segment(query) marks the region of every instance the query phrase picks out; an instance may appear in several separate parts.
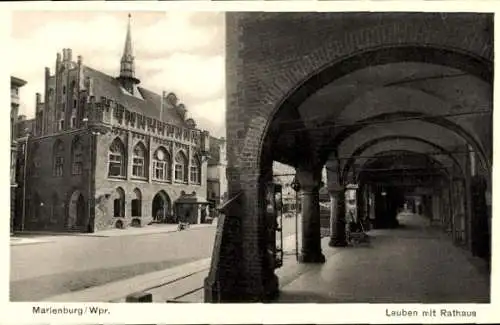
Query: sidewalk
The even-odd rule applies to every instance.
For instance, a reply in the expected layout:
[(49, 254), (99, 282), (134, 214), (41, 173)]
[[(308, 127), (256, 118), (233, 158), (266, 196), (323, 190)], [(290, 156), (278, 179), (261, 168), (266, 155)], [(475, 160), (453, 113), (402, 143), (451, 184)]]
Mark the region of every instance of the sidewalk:
[[(133, 227), (129, 227), (125, 229), (114, 229), (104, 230), (93, 233), (67, 232), (34, 231), (26, 231), (17, 233), (11, 238), (28, 239), (35, 239), (25, 237), (38, 236), (48, 237), (55, 236), (72, 236), (95, 237), (110, 237), (131, 236), (135, 236), (155, 234), (174, 232), (178, 231), (178, 224), (156, 224), (137, 228)], [(211, 224), (198, 224), (190, 225), (190, 227), (184, 231), (194, 230), (202, 228), (213, 227), (217, 227), (215, 222)]]
[(323, 245), (323, 250), (327, 259), (326, 263), (321, 265), (311, 265), (309, 270), (282, 288), (278, 302), (287, 303), (462, 303), (488, 303), (490, 299), (490, 276), (477, 269), (461, 248), (454, 246), (449, 237), (429, 224), (429, 220), (416, 215), (407, 214), (399, 216), (401, 227), (394, 229), (376, 229), (369, 232), (371, 240), (371, 245), (340, 248), (334, 248)]
[(125, 297), (130, 294), (137, 292), (145, 291), (154, 288), (167, 285), (204, 271), (208, 271), (210, 264), (210, 258), (208, 258), (164, 270), (146, 274), (123, 280), (113, 282), (103, 285), (75, 292), (68, 293), (47, 298), (43, 301), (52, 302), (120, 302), (125, 301)]
[(10, 246), (15, 246), (28, 245), (46, 243), (50, 243), (54, 241), (49, 237), (30, 238), (26, 238), (11, 236), (10, 239)]

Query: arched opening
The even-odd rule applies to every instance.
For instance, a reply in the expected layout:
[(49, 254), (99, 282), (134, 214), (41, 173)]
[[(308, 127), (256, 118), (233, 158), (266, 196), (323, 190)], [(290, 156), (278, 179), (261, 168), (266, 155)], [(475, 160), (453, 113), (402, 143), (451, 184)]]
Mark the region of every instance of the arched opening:
[(86, 224), (86, 207), (85, 200), (82, 193), (78, 190), (75, 190), (70, 197), (68, 207), (68, 214), (66, 222), (66, 228), (69, 230), (76, 230), (82, 227)]
[(141, 217), (142, 215), (142, 196), (141, 191), (137, 188), (133, 191), (135, 196), (133, 200), (132, 198), (131, 207), (132, 211), (131, 212), (132, 217)]
[(155, 195), (152, 202), (152, 215), (155, 221), (160, 223), (175, 222), (173, 219), (171, 202), (170, 198), (166, 192), (162, 190)]
[(120, 187), (118, 187), (115, 191), (113, 198), (113, 216), (116, 218), (121, 218), (125, 217), (125, 194), (124, 190)]
[[(218, 298), (227, 302), (242, 296), (245, 301), (254, 299), (261, 301), (277, 290), (273, 266), (268, 260), (267, 247), (274, 244), (266, 232), (272, 225), (266, 214), (266, 185), (273, 181), (272, 163), (276, 161), (295, 167), (302, 190), (307, 197), (303, 205), (303, 222), (302, 252), (321, 254), (319, 240), (313, 239), (319, 233), (316, 210), (318, 173), (331, 153), (338, 150), (343, 141), (332, 143), (332, 139), (339, 140), (343, 132), (348, 135), (362, 125), (366, 125), (392, 117), (379, 105), (365, 105), (361, 101), (349, 120), (343, 112), (352, 101), (352, 95), (362, 87), (383, 88), (395, 83), (419, 84), (414, 88), (422, 88), (428, 93), (434, 91), (446, 101), (452, 92), (437, 87), (428, 80), (440, 80), (444, 86), (450, 78), (460, 78), (460, 88), (467, 93), (467, 82), (472, 79), (484, 84), (487, 93), (493, 79), (493, 70), (486, 51), (472, 52), (467, 45), (454, 47), (447, 40), (442, 43), (430, 33), (421, 33), (423, 39), (429, 34), (430, 42), (417, 42), (410, 25), (397, 22), (390, 33), (383, 34), (384, 26), (376, 26), (377, 32), (371, 40), (371, 31), (353, 32), (355, 37), (340, 36), (318, 44), (311, 40), (311, 46), (294, 50), (293, 43), (307, 40), (303, 37), (286, 33), (287, 28), (275, 33), (290, 38), (275, 45), (270, 39), (266, 44), (252, 43), (257, 24), (272, 26), (281, 24), (292, 27), (294, 19), (270, 14), (252, 20), (251, 15), (231, 22), (242, 31), (239, 38), (228, 38), (229, 49), (237, 49), (240, 38), (246, 37), (245, 47), (257, 57), (259, 52), (274, 53), (277, 58), (263, 63), (246, 53), (232, 52), (240, 61), (232, 59), (226, 62), (236, 71), (228, 84), (243, 80), (244, 86), (229, 88), (228, 100), (233, 101), (226, 114), (228, 125), (228, 154), (229, 201), (233, 204), (226, 209), (239, 223), (228, 221), (235, 237), (227, 246), (234, 247), (227, 257), (219, 257), (219, 273), (226, 277), (215, 280), (220, 290)], [(484, 113), (484, 117), (460, 121), (456, 114), (451, 117), (441, 113), (455, 110), (467, 111), (456, 107), (437, 108), (435, 116), (426, 115), (424, 107), (418, 107), (404, 119), (416, 118), (459, 134), (487, 166), (491, 166), (492, 149), (488, 147), (487, 132), (482, 133), (480, 124), (487, 120), (492, 111)], [(393, 190), (384, 192), (394, 204), (384, 209), (392, 212), (403, 200), (399, 192)], [(321, 15), (316, 19), (304, 14), (303, 19), (312, 30), (325, 23)], [(335, 171), (335, 184), (340, 192), (347, 185), (340, 179), (343, 165)], [(245, 62), (250, 62), (266, 73), (258, 72), (248, 78)], [(334, 83), (327, 97), (316, 96), (315, 106), (311, 104), (313, 97), (323, 88)], [(222, 265), (231, 262), (238, 265), (230, 270)], [(370, 101), (377, 103), (385, 98), (373, 97)], [(422, 28), (427, 31), (427, 20), (422, 19)], [(446, 34), (448, 30), (438, 24), (441, 33)], [(481, 40), (490, 47), (488, 35)], [(425, 138), (425, 128), (420, 132)], [(365, 164), (365, 169), (375, 167)], [(456, 80), (448, 83), (457, 85)]]

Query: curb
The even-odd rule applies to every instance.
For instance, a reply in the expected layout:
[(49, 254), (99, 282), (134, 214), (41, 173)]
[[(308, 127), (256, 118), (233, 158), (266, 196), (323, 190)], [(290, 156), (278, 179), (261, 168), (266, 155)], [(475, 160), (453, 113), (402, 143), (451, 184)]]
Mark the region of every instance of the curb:
[[(112, 235), (100, 234), (99, 232), (95, 233), (80, 233), (74, 232), (76, 233), (68, 232), (35, 232), (37, 231), (29, 232), (25, 232), (17, 233), (17, 236), (29, 235), (50, 236), (73, 237), (71, 236), (86, 237), (95, 237), (106, 238), (117, 237), (138, 236), (142, 236), (156, 234), (178, 232), (177, 228), (173, 228), (173, 229), (153, 231), (149, 232), (127, 233), (127, 230), (119, 230), (124, 232), (120, 234)], [(217, 226), (212, 224), (208, 224), (205, 226), (199, 226), (191, 227), (186, 229), (182, 231), (187, 231), (208, 228)]]
[(167, 269), (151, 273), (148, 273), (131, 278), (112, 282), (103, 285), (50, 297), (43, 299), (46, 302), (109, 302), (121, 300), (129, 294), (163, 286), (169, 284), (205, 270), (210, 267), (210, 263), (211, 257), (193, 262)]

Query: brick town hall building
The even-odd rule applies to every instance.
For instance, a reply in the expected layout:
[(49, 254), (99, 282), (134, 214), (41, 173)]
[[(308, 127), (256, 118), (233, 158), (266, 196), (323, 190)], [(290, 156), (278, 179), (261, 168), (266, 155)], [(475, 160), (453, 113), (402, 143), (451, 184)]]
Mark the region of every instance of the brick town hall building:
[(187, 110), (178, 100), (175, 94), (163, 92), (161, 96), (139, 86), (140, 80), (136, 77), (129, 21), (119, 77), (113, 77), (84, 65), (81, 55), (73, 62), (72, 49), (63, 49), (62, 57), (58, 52), (54, 74), (45, 67), (45, 86), (43, 102), (40, 94), (36, 94), (36, 114), (32, 133), (25, 137), (20, 146), (28, 145), (18, 162), (18, 171), (24, 171), (19, 189), (14, 224), (17, 229), (92, 232), (109, 228), (146, 225), (156, 218), (173, 222), (180, 219), (192, 223), (202, 222), (206, 211), (206, 186), (207, 154), (209, 146), (209, 133), (196, 128), (194, 120), (186, 117)]

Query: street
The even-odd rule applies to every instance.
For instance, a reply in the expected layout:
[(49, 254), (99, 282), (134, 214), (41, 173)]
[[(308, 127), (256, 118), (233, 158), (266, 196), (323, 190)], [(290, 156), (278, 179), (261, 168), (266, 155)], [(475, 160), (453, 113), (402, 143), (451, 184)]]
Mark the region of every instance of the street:
[[(73, 236), (52, 236), (52, 242), (29, 245), (11, 246), (11, 273), (10, 278), (11, 290), (10, 297), (11, 301), (35, 301), (52, 296), (69, 292), (81, 290), (106, 283), (168, 268), (211, 256), (215, 235), (215, 226), (206, 228), (190, 229), (186, 231), (132, 236), (107, 237)], [(295, 232), (295, 218), (283, 218), (283, 236), (285, 237)]]

